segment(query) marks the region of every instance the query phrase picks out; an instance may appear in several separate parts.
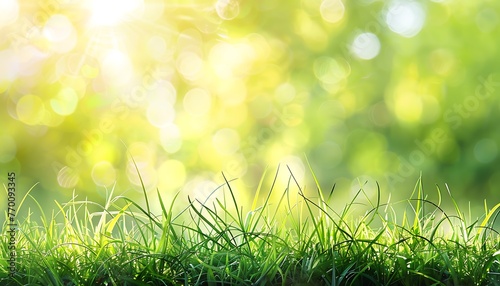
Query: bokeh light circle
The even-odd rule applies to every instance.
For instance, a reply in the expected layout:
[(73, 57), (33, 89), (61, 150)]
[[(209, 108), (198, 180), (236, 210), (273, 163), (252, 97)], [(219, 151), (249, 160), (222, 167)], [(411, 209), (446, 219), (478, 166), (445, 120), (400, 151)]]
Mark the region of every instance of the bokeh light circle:
[(50, 100), (50, 105), (55, 112), (60, 115), (65, 116), (72, 114), (75, 110), (79, 99), (77, 94), (74, 89), (70, 88), (62, 88), (54, 98)]
[(212, 143), (215, 149), (219, 154), (224, 155), (231, 155), (235, 153), (240, 147), (240, 137), (237, 131), (233, 129), (229, 128), (224, 128), (219, 130), (213, 135), (212, 139)]
[(332, 23), (336, 23), (340, 21), (344, 16), (345, 11), (345, 7), (342, 1), (340, 0), (323, 0), (320, 6), (320, 12), (323, 19), (328, 22)]
[(64, 166), (64, 167), (60, 169), (57, 176), (57, 180), (59, 185), (64, 188), (74, 188), (78, 183), (80, 179), (78, 171), (68, 166)]
[(91, 17), (89, 22), (90, 26), (95, 27), (112, 26), (117, 25), (131, 18), (140, 18), (144, 10), (144, 4), (143, 0), (91, 0), (89, 4), (91, 12)]
[(215, 4), (215, 9), (219, 17), (225, 20), (231, 20), (237, 17), (240, 11), (240, 8), (238, 0), (218, 0)]
[(163, 38), (159, 36), (152, 36), (148, 41), (148, 50), (152, 58), (156, 60), (161, 61), (165, 56), (167, 52), (167, 44), (164, 38)]
[(102, 57), (101, 62), (101, 68), (102, 74), (106, 83), (111, 84), (118, 85), (122, 85), (129, 82), (132, 77), (133, 73), (133, 68), (129, 56), (122, 51), (114, 49), (115, 50), (110, 50)]
[(162, 128), (160, 130), (160, 142), (163, 149), (167, 152), (172, 154), (180, 150), (182, 143), (181, 133), (179, 127), (172, 123), (173, 124), (168, 124)]
[(223, 84), (220, 84), (216, 89), (217, 95), (221, 100), (222, 104), (226, 106), (235, 106), (240, 104), (244, 101), (247, 96), (247, 88), (244, 81), (235, 77), (234, 79), (226, 79)]
[(477, 13), (476, 18), (476, 24), (479, 29), (484, 33), (489, 33), (493, 31), (497, 28), (500, 23), (500, 18), (498, 14), (494, 9), (490, 8), (485, 8), (483, 9)]
[(160, 104), (158, 105), (167, 104), (174, 105), (176, 101), (177, 97), (177, 93), (176, 89), (170, 81), (160, 80), (155, 82), (149, 93), (148, 101), (152, 104)]
[(101, 186), (109, 186), (116, 182), (116, 173), (115, 169), (111, 163), (107, 161), (103, 161), (96, 163), (93, 167), (91, 173), (92, 178), (95, 184)]
[(219, 186), (218, 184), (211, 180), (204, 179), (200, 178), (195, 178), (186, 183), (185, 189), (191, 194), (191, 196), (203, 203), (210, 203), (215, 202), (216, 198), (221, 196), (217, 192), (213, 193)]
[(369, 60), (375, 58), (379, 54), (381, 47), (380, 41), (376, 35), (372, 33), (362, 33), (357, 35), (353, 41), (351, 45), (351, 52), (357, 57), (364, 60)]
[[(18, 63), (16, 60), (16, 56), (14, 51), (10, 49), (0, 50), (0, 84), (1, 86), (3, 81), (12, 81), (16, 78), (19, 68)], [(0, 93), (5, 91), (8, 88), (6, 84), (4, 88), (0, 87)]]
[(494, 140), (486, 138), (480, 140), (475, 144), (473, 152), (476, 159), (478, 161), (482, 163), (489, 163), (495, 160), (498, 154), (498, 146), (497, 144)]
[(202, 116), (207, 114), (211, 107), (211, 103), (212, 99), (210, 94), (204, 89), (198, 88), (194, 88), (187, 92), (183, 100), (183, 104), (184, 108), (190, 115), (198, 117), (198, 116)]
[(57, 14), (51, 16), (45, 24), (43, 28), (43, 34), (46, 39), (52, 44), (51, 49), (59, 53), (65, 53), (70, 51), (76, 46), (77, 40), (77, 36), (76, 31), (73, 25), (68, 18), (64, 15)]
[(46, 23), (43, 29), (43, 34), (48, 41), (53, 42), (59, 42), (63, 41), (69, 37), (70, 37), (73, 31), (73, 28), (71, 23), (67, 17), (63, 15), (58, 14), (50, 17)]
[(176, 113), (172, 105), (167, 102), (158, 102), (149, 104), (147, 111), (147, 116), (148, 120), (152, 125), (156, 127), (161, 128), (167, 125), (167, 124), (172, 123), (175, 118)]
[(17, 19), (19, 15), (19, 6), (18, 1), (14, 0), (4, 0), (0, 1), (0, 28), (11, 24), (15, 22)]
[(203, 66), (203, 61), (198, 54), (190, 51), (185, 51), (178, 56), (177, 63), (177, 69), (186, 79), (191, 80), (197, 79), (202, 70)]
[(276, 100), (281, 104), (285, 104), (289, 103), (295, 98), (296, 94), (296, 89), (291, 83), (287, 82), (280, 85), (276, 88), (275, 93), (274, 95)]
[(398, 93), (395, 99), (394, 106), (394, 111), (396, 116), (399, 120), (403, 122), (412, 123), (420, 121), (423, 111), (423, 105), (422, 100), (419, 95), (414, 93), (408, 92)]
[(16, 108), (17, 115), (19, 120), (24, 123), (30, 125), (35, 125), (39, 124), (43, 121), (44, 117), (46, 111), (44, 102), (37, 96), (33, 95), (24, 95), (18, 102)]
[(336, 84), (345, 79), (350, 74), (351, 70), (349, 63), (344, 60), (340, 59), (336, 59), (329, 57), (320, 57), (314, 61), (314, 72), (316, 76), (322, 83), (327, 84)]
[(425, 11), (423, 7), (419, 2), (411, 0), (399, 0), (397, 1), (393, 1), (389, 7), (386, 16), (386, 22), (391, 30), (396, 33), (402, 36), (410, 38), (418, 34), (421, 30), (425, 22), (426, 15)]

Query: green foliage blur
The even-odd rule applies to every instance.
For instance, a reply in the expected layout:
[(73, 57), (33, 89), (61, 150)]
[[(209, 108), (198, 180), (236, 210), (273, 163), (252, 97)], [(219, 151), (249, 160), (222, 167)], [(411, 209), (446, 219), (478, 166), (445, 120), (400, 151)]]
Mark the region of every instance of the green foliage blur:
[(233, 183), (243, 200), (251, 200), (265, 169), (270, 168), (264, 184), (269, 188), (276, 170), (280, 164), (279, 184), (286, 185), (290, 168), (296, 179), (308, 189), (316, 189), (308, 162), (326, 193), (335, 182), (340, 197), (350, 198), (361, 186), (374, 195), (378, 183), (385, 197), (407, 198), (421, 173), (428, 194), (434, 193), (436, 183), (443, 191), (447, 182), (455, 197), (483, 208), (483, 199), (496, 200), (500, 182), (499, 151), (500, 135), (498, 131), (500, 83), (498, 44), (500, 37), (500, 1), (337, 0), (217, 1), (113, 0), (93, 1), (55, 0), (49, 1), (5, 0), (0, 3), (0, 166), (6, 180), (7, 171), (17, 171), (19, 193), (23, 194), (38, 181), (32, 195), (42, 199), (69, 198), (73, 192), (89, 198), (103, 198), (111, 188), (139, 196), (142, 182), (148, 190), (174, 195), (178, 191), (202, 199), (223, 182), (221, 171), (228, 179), (238, 178)]

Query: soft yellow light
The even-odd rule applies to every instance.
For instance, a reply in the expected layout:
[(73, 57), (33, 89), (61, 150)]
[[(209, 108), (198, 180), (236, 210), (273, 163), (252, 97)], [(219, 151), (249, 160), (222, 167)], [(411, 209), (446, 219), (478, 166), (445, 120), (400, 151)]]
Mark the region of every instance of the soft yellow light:
[(113, 26), (119, 24), (125, 20), (130, 17), (136, 17), (138, 13), (142, 10), (144, 4), (142, 0), (91, 0), (90, 7), (92, 15), (90, 21), (90, 26)]

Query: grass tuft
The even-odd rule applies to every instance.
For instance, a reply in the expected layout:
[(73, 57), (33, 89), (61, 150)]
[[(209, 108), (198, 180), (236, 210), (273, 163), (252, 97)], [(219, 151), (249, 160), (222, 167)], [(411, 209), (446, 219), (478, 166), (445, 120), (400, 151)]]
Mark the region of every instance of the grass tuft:
[[(112, 189), (103, 206), (88, 200), (79, 200), (76, 195), (64, 205), (56, 202), (57, 208), (47, 217), (39, 203), (28, 193), (22, 201), (29, 198), (38, 205), (41, 223), (37, 223), (30, 210), (26, 219), (20, 221), (17, 239), (17, 271), (14, 278), (8, 278), (7, 260), (0, 261), (0, 285), (266, 285), (500, 285), (500, 241), (498, 232), (494, 227), (499, 213), (500, 203), (489, 209), (485, 203), (485, 213), (482, 218), (472, 221), (461, 211), (446, 185), (447, 195), (455, 207), (455, 213), (446, 213), (441, 206), (443, 192), (437, 187), (438, 202), (428, 201), (419, 179), (410, 198), (406, 201), (394, 203), (382, 203), (379, 187), (375, 202), (362, 188), (340, 212), (333, 208), (335, 186), (325, 195), (315, 177), (316, 196), (307, 196), (289, 169), (288, 185), (279, 193), (277, 201), (271, 202), (278, 171), (262, 205), (257, 206), (264, 181), (262, 178), (250, 209), (238, 203), (237, 192), (224, 175), (224, 183), (212, 192), (214, 200), (188, 197), (188, 204), (181, 212), (173, 213), (179, 192), (168, 203), (157, 190), (156, 198), (161, 210), (161, 214), (154, 214), (144, 187), (145, 206), (123, 196), (114, 196)], [(0, 250), (2, 257), (8, 256), (7, 226), (4, 222)], [(364, 215), (353, 217), (353, 209), (359, 207), (358, 200), (363, 197), (369, 202)], [(408, 207), (401, 213), (395, 209), (403, 204)], [(95, 207), (100, 208), (99, 212), (90, 212)]]

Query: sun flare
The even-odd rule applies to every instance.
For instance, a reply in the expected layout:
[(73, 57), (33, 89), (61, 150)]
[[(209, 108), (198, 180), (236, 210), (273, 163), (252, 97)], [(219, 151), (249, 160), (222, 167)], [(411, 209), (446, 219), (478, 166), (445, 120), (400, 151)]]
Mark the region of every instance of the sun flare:
[(89, 24), (94, 27), (116, 26), (126, 21), (130, 18), (133, 18), (139, 16), (144, 8), (144, 4), (142, 0), (91, 0), (89, 4), (91, 12), (91, 16)]

